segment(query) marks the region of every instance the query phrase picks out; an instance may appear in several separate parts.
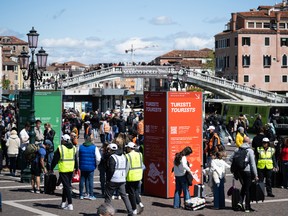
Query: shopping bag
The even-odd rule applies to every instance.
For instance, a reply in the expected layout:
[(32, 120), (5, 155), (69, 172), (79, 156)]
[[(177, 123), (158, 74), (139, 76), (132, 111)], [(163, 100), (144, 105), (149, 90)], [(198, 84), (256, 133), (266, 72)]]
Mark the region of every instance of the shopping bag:
[(76, 170), (74, 173), (73, 177), (72, 178), (72, 183), (75, 183), (80, 182), (80, 170)]

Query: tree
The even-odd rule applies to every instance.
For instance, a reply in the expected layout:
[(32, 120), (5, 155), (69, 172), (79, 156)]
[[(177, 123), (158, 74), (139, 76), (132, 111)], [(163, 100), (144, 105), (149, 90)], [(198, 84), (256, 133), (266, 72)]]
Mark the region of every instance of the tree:
[(5, 91), (6, 90), (10, 89), (10, 85), (11, 81), (6, 79), (3, 79), (2, 83), (2, 87)]

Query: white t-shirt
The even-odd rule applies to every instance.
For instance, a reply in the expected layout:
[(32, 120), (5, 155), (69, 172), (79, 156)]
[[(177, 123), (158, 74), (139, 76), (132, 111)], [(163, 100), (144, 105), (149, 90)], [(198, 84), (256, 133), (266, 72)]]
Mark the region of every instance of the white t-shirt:
[(21, 130), (19, 135), (21, 143), (20, 147), (23, 151), (27, 148), (26, 147), (29, 143), (29, 136), (26, 130), (25, 129), (25, 128)]
[(190, 169), (187, 163), (187, 159), (186, 156), (183, 156), (181, 160), (181, 162), (179, 166), (174, 165), (174, 175), (177, 176), (184, 176), (186, 172), (186, 171), (190, 171)]

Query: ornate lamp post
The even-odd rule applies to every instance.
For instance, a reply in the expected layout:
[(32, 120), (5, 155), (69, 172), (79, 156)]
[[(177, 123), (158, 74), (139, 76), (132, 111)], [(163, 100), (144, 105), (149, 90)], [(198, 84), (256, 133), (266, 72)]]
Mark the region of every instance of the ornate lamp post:
[[(28, 39), (28, 44), (31, 51), (32, 57), (30, 64), (29, 61), (29, 57), (28, 53), (24, 49), (18, 57), (19, 58), (20, 68), (22, 71), (24, 80), (29, 80), (30, 78), (30, 86), (31, 90), (30, 99), (30, 104), (31, 108), (30, 115), (30, 123), (31, 127), (30, 129), (29, 136), (30, 144), (34, 144), (35, 142), (35, 133), (34, 129), (35, 125), (35, 109), (34, 104), (35, 86), (35, 82), (38, 80), (42, 80), (42, 75), (43, 71), (46, 67), (47, 59), (48, 55), (42, 47), (41, 48), (36, 55), (37, 59), (37, 66), (34, 59), (35, 51), (37, 47), (39, 34), (36, 31), (33, 26), (32, 28), (28, 34), (27, 33)], [(27, 179), (22, 179), (22, 171), (21, 173), (21, 181), (27, 181)]]

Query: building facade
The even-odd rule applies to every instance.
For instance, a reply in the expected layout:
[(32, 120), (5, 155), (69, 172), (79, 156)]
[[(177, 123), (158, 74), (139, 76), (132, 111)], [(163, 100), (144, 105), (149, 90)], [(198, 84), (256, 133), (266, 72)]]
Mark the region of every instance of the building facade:
[(0, 36), (0, 45), (2, 48), (2, 53), (1, 51), (2, 56), (0, 64), (2, 70), (1, 77), (1, 86), (3, 90), (13, 90), (22, 89), (23, 79), (19, 66), (18, 68), (18, 57), (23, 49), (27, 51), (28, 49), (28, 43), (14, 36)]
[(278, 93), (284, 94), (288, 92), (287, 78), (288, 74), (288, 66), (287, 62), (288, 52), (288, 6), (286, 0), (281, 3), (271, 6), (260, 6), (256, 9), (252, 9), (246, 12), (231, 13), (231, 18), (227, 25), (225, 30), (215, 36), (215, 75), (221, 77), (243, 84), (264, 90), (272, 91)]

